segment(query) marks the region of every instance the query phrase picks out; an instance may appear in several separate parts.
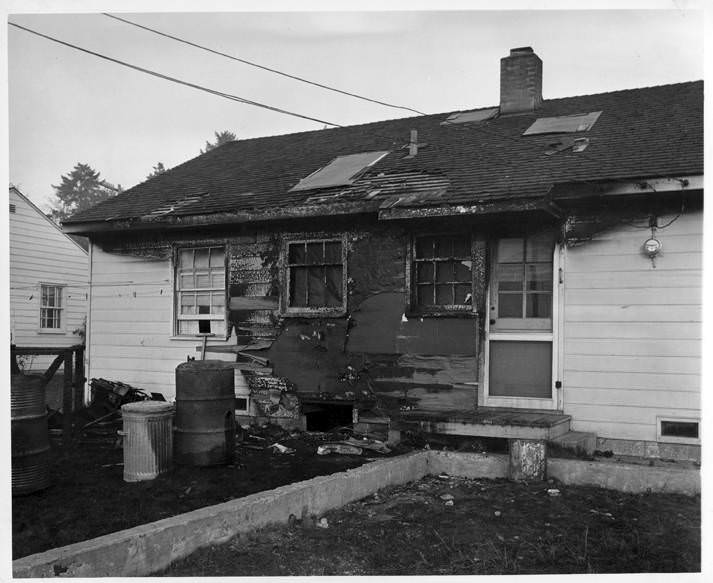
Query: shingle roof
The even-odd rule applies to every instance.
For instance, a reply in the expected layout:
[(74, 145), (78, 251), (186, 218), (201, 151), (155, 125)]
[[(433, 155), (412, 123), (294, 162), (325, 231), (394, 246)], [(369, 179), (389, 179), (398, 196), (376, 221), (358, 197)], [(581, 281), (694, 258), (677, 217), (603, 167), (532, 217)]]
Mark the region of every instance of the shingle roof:
[[(397, 204), (413, 205), (454, 204), (543, 196), (556, 183), (697, 174), (703, 173), (703, 81), (547, 100), (536, 112), (498, 117), (479, 123), (441, 124), (452, 112), (307, 132), (234, 141), (203, 154), (69, 219), (67, 223), (138, 219), (154, 213), (149, 220), (158, 221), (167, 215), (181, 216), (294, 207), (337, 200), (369, 202), (370, 209)], [(300, 180), (339, 156), (378, 150), (391, 151), (348, 188), (289, 192)], [(588, 147), (580, 154), (567, 149), (551, 154), (551, 146), (566, 135), (521, 135), (538, 118), (603, 111), (591, 130), (581, 134), (589, 139)], [(415, 157), (408, 158), (409, 131), (418, 130), (419, 151)]]

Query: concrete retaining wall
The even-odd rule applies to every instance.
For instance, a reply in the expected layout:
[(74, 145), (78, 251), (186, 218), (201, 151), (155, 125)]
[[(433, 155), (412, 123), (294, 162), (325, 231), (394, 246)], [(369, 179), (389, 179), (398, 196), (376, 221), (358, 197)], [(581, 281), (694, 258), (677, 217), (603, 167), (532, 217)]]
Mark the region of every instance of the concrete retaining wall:
[[(348, 471), (293, 484), (115, 533), (15, 560), (13, 564), (13, 574), (16, 578), (62, 576), (89, 577), (144, 576), (160, 570), (201, 547), (224, 542), (239, 534), (272, 524), (287, 522), (290, 515), (318, 515), (369, 495), (384, 487), (415, 481), (427, 475), (444, 473), (471, 478), (508, 478), (509, 456), (503, 455), (425, 451), (421, 451), (394, 458), (379, 460)], [(658, 492), (692, 494), (700, 494), (700, 475), (696, 469), (665, 468), (609, 462), (592, 462), (564, 459), (548, 459), (547, 475), (569, 485), (599, 486), (629, 492)]]
[(172, 562), (188, 555), (198, 548), (227, 541), (236, 535), (271, 524), (287, 522), (291, 513), (298, 517), (304, 513), (318, 515), (369, 495), (382, 488), (420, 479), (429, 473), (429, 452), (425, 451), (373, 462), (347, 471), (292, 484), (115, 533), (15, 560), (13, 564), (13, 577), (46, 577), (59, 575), (80, 577), (141, 576), (166, 568)]

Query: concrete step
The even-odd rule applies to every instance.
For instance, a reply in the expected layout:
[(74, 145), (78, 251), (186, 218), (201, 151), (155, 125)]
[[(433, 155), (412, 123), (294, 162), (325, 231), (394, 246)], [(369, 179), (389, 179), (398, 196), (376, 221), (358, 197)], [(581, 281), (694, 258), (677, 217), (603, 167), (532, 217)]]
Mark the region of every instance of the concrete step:
[(597, 437), (595, 433), (575, 431), (570, 431), (551, 440), (552, 443), (558, 446), (572, 451), (576, 453), (582, 453), (588, 455), (592, 455), (596, 448)]

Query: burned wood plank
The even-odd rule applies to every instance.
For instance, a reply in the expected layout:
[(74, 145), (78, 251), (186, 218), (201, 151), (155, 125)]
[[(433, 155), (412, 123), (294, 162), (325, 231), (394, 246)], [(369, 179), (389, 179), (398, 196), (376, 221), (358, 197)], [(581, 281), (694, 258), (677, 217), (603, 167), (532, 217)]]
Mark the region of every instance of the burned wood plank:
[(42, 376), (43, 376), (45, 382), (49, 382), (64, 361), (65, 355), (66, 354), (62, 353), (57, 356)]
[(274, 296), (235, 296), (230, 298), (229, 305), (230, 310), (246, 311), (259, 310), (277, 310), (279, 306), (278, 298)]

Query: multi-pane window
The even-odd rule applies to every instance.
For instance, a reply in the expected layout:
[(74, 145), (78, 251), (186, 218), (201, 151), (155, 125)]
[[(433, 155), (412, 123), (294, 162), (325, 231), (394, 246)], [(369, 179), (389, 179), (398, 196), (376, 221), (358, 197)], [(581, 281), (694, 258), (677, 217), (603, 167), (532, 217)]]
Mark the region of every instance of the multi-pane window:
[(416, 308), (427, 311), (463, 311), (470, 310), (472, 305), (472, 262), (470, 237), (466, 235), (449, 235), (447, 236), (424, 236), (416, 238), (414, 254), (414, 299)]
[(200, 247), (179, 249), (177, 255), (176, 284), (176, 304), (177, 308), (176, 331), (177, 335), (195, 335), (199, 333), (213, 333), (217, 335), (225, 335), (225, 247)]
[(62, 326), (62, 312), (63, 308), (62, 301), (62, 287), (55, 285), (49, 285), (41, 284), (40, 322), (40, 328), (44, 330), (61, 330)]
[(499, 240), (497, 246), (497, 263), (496, 268), (497, 290), (497, 314), (499, 318), (530, 319), (548, 319), (552, 318), (553, 272), (552, 262), (554, 241), (550, 233), (545, 233), (527, 237), (505, 238)]
[(331, 308), (338, 309), (343, 307), (344, 299), (344, 270), (341, 240), (296, 241), (288, 244), (287, 256), (287, 265), (289, 288), (287, 304), (288, 309), (293, 308), (311, 309), (318, 308)]

